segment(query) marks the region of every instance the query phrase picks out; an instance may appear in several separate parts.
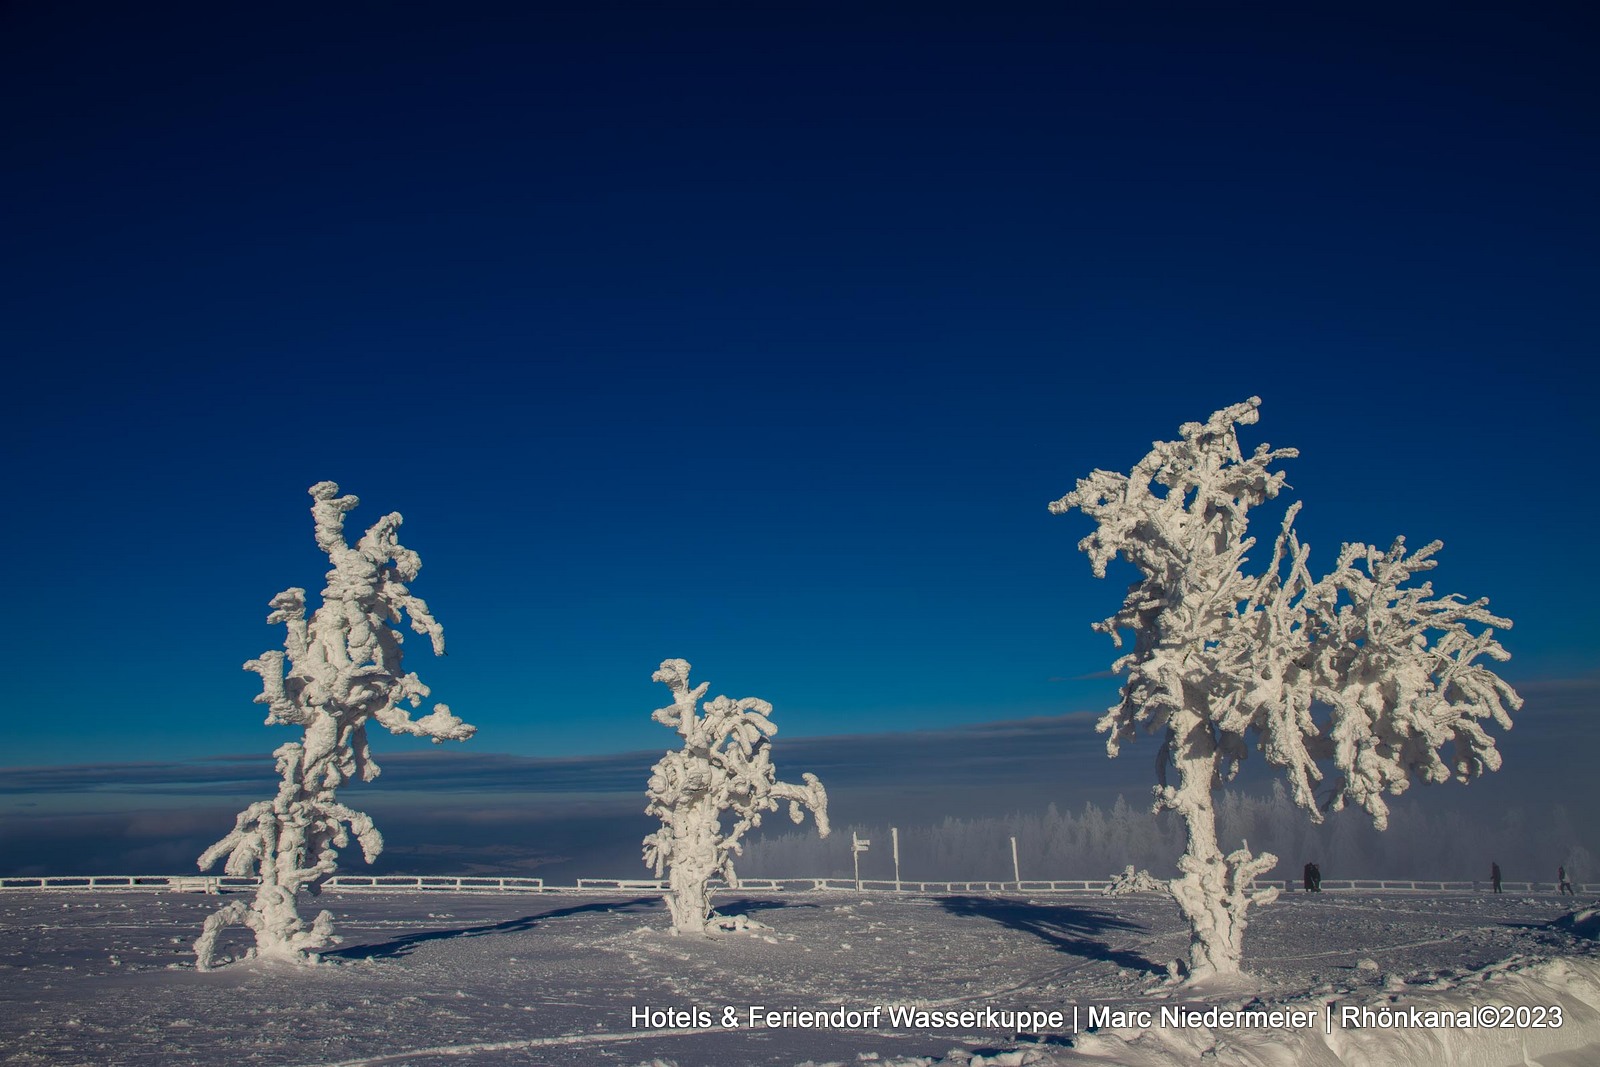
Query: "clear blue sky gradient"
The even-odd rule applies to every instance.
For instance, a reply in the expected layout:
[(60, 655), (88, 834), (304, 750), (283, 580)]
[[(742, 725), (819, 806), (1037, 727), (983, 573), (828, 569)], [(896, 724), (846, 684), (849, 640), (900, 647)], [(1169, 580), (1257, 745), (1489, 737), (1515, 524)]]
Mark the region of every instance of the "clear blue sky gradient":
[(165, 759), (269, 751), (291, 732), (264, 729), (244, 661), (283, 640), (263, 619), (279, 589), (323, 585), (305, 488), (324, 478), (361, 497), (353, 527), (396, 509), (425, 567), (414, 585), (447, 628), (447, 659), (413, 637), (409, 665), (480, 732), (472, 749), (533, 756), (636, 751), (670, 740), (647, 714), (668, 696), (649, 676), (663, 657), (687, 657), (714, 693), (768, 698), (786, 735), (886, 734), (1105, 707), (1112, 645), (1088, 626), (1116, 609), (1128, 574), (1096, 582), (1075, 546), (1088, 524), (1044, 507), (1095, 467), (1125, 470), (1180, 424), (1256, 393), (1265, 404), (1246, 440), (1302, 449), (1287, 468), (1318, 570), (1345, 540), (1444, 539), (1436, 587), (1482, 597), (1511, 619), (1512, 680), (1587, 676), (1596, 670), (1595, 572), (1600, 111), (1595, 14), (1576, 5), (1507, 4), (1467, 14), (1417, 5), (1232, 16), (1187, 5), (987, 5), (932, 11), (884, 7), (475, 4), (158, 5), (22, 2), (0, 6), (0, 308), (7, 485), (3, 662), (10, 712), (0, 765)]

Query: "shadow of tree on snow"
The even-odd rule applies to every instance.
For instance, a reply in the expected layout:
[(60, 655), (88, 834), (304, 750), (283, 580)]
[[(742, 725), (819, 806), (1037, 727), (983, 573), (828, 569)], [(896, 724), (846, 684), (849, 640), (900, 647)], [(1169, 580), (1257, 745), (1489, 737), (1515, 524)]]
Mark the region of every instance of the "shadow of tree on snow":
[(741, 897), (724, 900), (714, 900), (716, 914), (730, 915), (780, 909), (785, 910), (815, 909), (821, 906), (817, 904), (778, 900), (767, 900)]
[(1112, 963), (1122, 968), (1141, 972), (1164, 973), (1164, 969), (1137, 952), (1115, 949), (1096, 935), (1121, 931), (1144, 931), (1145, 927), (1100, 909), (1066, 904), (1048, 904), (974, 896), (954, 896), (941, 899), (939, 904), (953, 915), (985, 918), (1017, 931), (1032, 935), (1068, 954)]
[(489, 924), (451, 929), (425, 931), (401, 936), (376, 944), (355, 946), (319, 953), (323, 957), (349, 960), (392, 959), (405, 956), (427, 942), (519, 932), (533, 928), (544, 921), (584, 913), (631, 910), (641, 906), (660, 905), (661, 897), (649, 896), (626, 901), (607, 901), (573, 906)]

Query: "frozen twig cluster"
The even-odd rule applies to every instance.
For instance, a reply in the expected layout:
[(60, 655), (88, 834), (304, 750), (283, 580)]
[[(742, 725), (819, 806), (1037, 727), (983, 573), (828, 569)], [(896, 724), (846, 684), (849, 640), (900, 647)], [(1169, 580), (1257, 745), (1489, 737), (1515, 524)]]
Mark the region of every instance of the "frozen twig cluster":
[(1501, 763), (1485, 720), (1510, 728), (1509, 712), (1522, 703), (1511, 687), (1476, 659), (1508, 659), (1491, 630), (1511, 623), (1488, 612), (1487, 601), (1434, 596), (1430, 584), (1404, 585), (1415, 573), (1433, 568), (1437, 542), (1408, 555), (1402, 538), (1386, 552), (1369, 545), (1346, 544), (1332, 574), (1314, 580), (1293, 526), (1300, 505), (1287, 509), (1266, 569), (1252, 576), (1242, 570), (1256, 541), (1247, 535), (1248, 513), (1283, 490), (1286, 476), (1274, 464), (1298, 452), (1261, 445), (1247, 457), (1240, 450), (1235, 427), (1257, 422), (1260, 399), (1254, 398), (1180, 427), (1180, 441), (1158, 442), (1127, 476), (1097, 469), (1049, 510), (1088, 514), (1096, 526), (1080, 543), (1097, 577), (1119, 556), (1140, 572), (1118, 613), (1094, 626), (1122, 648), (1124, 631), (1132, 631), (1134, 647), (1112, 665), (1126, 677), (1119, 702), (1097, 723), (1112, 756), (1141, 729), (1161, 735), (1155, 808), (1175, 811), (1183, 819), (1189, 844), (1171, 891), (1191, 926), (1190, 972), (1195, 977), (1238, 971), (1248, 906), (1272, 899), (1273, 891), (1252, 889), (1254, 879), (1277, 863), (1271, 855), (1252, 856), (1247, 846), (1224, 855), (1217, 842), (1213, 793), (1253, 748), (1285, 773), (1293, 800), (1318, 820), (1322, 810), (1355, 803), (1382, 828), (1388, 816), (1384, 796), (1401, 793), (1414, 775), (1428, 781), (1467, 780)]
[(1106, 896), (1120, 896), (1148, 892), (1166, 894), (1170, 893), (1169, 883), (1152, 875), (1145, 869), (1135, 870), (1134, 865), (1128, 864), (1121, 873), (1113, 876), (1109, 884), (1102, 893)]
[(225, 856), (228, 875), (259, 875), (260, 884), (253, 903), (231, 902), (209, 918), (195, 948), (199, 968), (211, 967), (220, 930), (231, 924), (247, 925), (255, 934), (255, 955), (303, 962), (336, 941), (327, 910), (308, 926), (298, 913), (297, 897), (301, 889), (314, 896), (337, 868), (338, 854), (354, 837), (369, 864), (381, 851), (384, 841), (369, 817), (336, 801), (336, 790), (355, 779), (372, 780), (380, 773), (368, 746), (366, 723), (372, 719), (393, 733), (428, 737), (436, 743), (470, 738), (475, 731), (441, 704), (417, 720), (410, 713), (430, 692), (415, 674), (402, 671), (402, 620), (430, 639), (435, 654), (444, 653), (443, 628), (406, 585), (420, 572), (420, 558), (396, 539), (402, 517), (394, 512), (379, 519), (353, 548), (346, 543), (344, 515), (359, 504), (355, 496), (339, 496), (335, 482), (321, 482), (311, 487), (316, 542), (332, 562), (320, 606), (308, 621), (305, 589), (291, 588), (274, 597), (268, 623), (286, 625), (285, 650), (267, 652), (243, 666), (261, 677), (263, 690), (254, 700), (269, 707), (266, 723), (301, 727), (302, 737), (275, 750), (280, 786), (273, 800), (254, 803), (238, 815), (234, 830), (199, 857), (200, 869), (208, 869)]
[(683, 747), (668, 752), (651, 768), (646, 813), (661, 819), (662, 826), (644, 839), (644, 860), (659, 877), (669, 871), (668, 904), (675, 932), (704, 934), (711, 914), (709, 880), (719, 874), (730, 887), (738, 886), (733, 860), (741, 851), (741, 839), (748, 830), (761, 825), (763, 816), (788, 801), (791, 820), (798, 825), (811, 810), (821, 836), (829, 835), (826, 791), (814, 773), (802, 774), (803, 786), (778, 781), (771, 760), (771, 740), (778, 728), (771, 722), (772, 704), (760, 699), (718, 697), (697, 708), (709, 685), (689, 686), (689, 662), (669, 658), (651, 677), (671, 689), (674, 703), (653, 712), (652, 719), (679, 732)]

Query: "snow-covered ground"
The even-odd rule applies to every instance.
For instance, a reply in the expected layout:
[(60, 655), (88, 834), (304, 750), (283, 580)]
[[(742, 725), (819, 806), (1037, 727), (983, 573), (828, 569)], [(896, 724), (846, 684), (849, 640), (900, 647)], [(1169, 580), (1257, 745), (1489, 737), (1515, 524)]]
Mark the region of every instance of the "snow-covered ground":
[[(205, 974), (194, 970), (190, 946), (218, 898), (160, 892), (6, 891), (0, 902), (0, 1064), (591, 1064), (766, 1065), (960, 1062), (974, 1054), (999, 1063), (1176, 1064), (1211, 1051), (1205, 1062), (1271, 1064), (1456, 1062), (1573, 1065), (1600, 1062), (1600, 955), (1592, 930), (1572, 929), (1573, 900), (1544, 895), (1293, 894), (1253, 913), (1244, 948), (1259, 993), (1177, 994), (1160, 985), (1160, 971), (1186, 947), (1187, 935), (1170, 900), (1154, 896), (900, 896), (846, 893), (722, 893), (717, 905), (771, 928), (707, 939), (673, 937), (657, 894), (329, 893), (323, 899), (345, 940), (328, 965), (312, 968), (242, 961)], [(1089, 1007), (1158, 1011), (1174, 1004), (1306, 1008), (1317, 1020), (1305, 1028), (1216, 1027), (1109, 1026), (1087, 1033)], [(1469, 1011), (1496, 1005), (1526, 1006), (1522, 1026), (1498, 1030), (1323, 1029), (1323, 1004)], [(894, 1024), (889, 1007), (1061, 1011), (1070, 1024), (1021, 1042), (1004, 1026)], [(769, 1009), (885, 1009), (876, 1027), (751, 1027), (748, 1012), (757, 1004)], [(634, 1019), (635, 1010), (709, 1012), (710, 1020)], [(1539, 1007), (1547, 1024), (1559, 1006), (1562, 1027), (1534, 1028)]]

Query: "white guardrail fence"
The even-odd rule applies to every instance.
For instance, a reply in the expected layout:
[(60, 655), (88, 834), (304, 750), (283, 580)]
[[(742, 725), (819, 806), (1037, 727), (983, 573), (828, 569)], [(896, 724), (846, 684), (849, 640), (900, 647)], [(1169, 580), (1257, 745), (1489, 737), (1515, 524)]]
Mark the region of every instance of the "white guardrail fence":
[[(575, 885), (547, 885), (542, 878), (479, 876), (336, 875), (323, 883), (323, 889), (338, 892), (429, 891), (446, 892), (581, 893), (661, 892), (668, 886), (664, 880), (579, 878)], [(714, 880), (712, 886), (719, 891), (792, 892), (831, 891), (936, 894), (971, 893), (1022, 893), (1101, 894), (1113, 883), (1109, 880), (935, 881), (905, 880), (857, 880), (846, 878), (741, 879), (736, 889)], [(0, 890), (59, 890), (114, 891), (159, 890), (216, 894), (252, 890), (259, 882), (252, 877), (196, 875), (103, 875), (95, 876), (0, 876)], [(1325, 880), (1320, 884), (1324, 892), (1488, 893), (1490, 882), (1377, 879)], [(1555, 882), (1502, 881), (1503, 893), (1558, 893)], [(1584, 883), (1574, 888), (1585, 895), (1600, 893), (1600, 883)], [(1304, 891), (1296, 880), (1282, 880), (1284, 891), (1292, 893)], [(1258, 881), (1260, 886), (1272, 886), (1276, 881)]]

